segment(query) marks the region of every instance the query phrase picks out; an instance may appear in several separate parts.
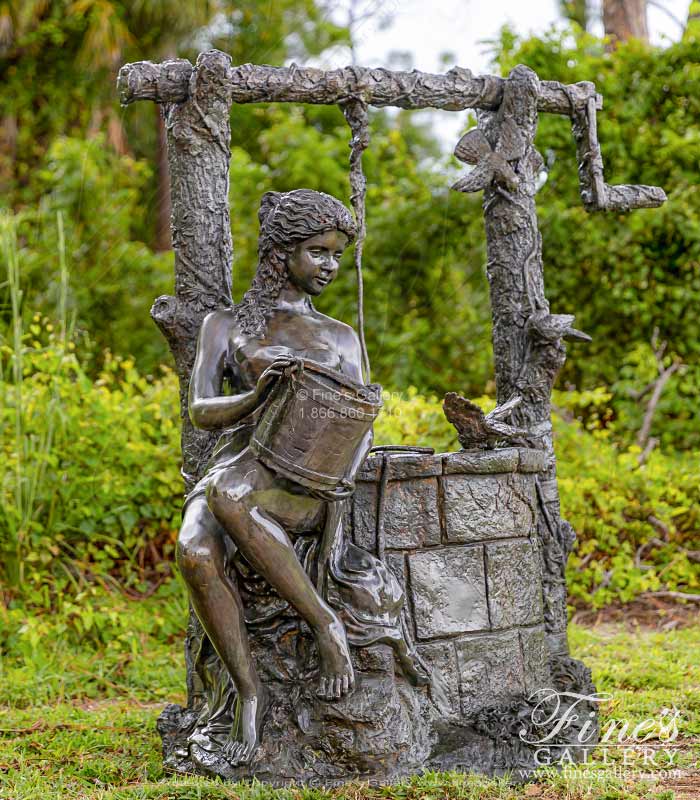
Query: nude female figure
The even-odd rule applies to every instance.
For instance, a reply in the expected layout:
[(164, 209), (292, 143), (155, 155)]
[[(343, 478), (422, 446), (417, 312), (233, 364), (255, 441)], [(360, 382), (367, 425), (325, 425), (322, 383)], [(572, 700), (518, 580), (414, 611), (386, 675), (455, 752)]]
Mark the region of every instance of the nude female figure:
[[(355, 682), (345, 627), (337, 611), (324, 600), (297, 557), (292, 539), (296, 533), (323, 532), (325, 525), (340, 525), (337, 500), (352, 493), (352, 479), (372, 445), (371, 431), (358, 448), (344, 482), (334, 492), (310, 491), (269, 469), (255, 455), (248, 443), (260, 410), (272, 386), (285, 370), (300, 369), (302, 359), (313, 360), (362, 384), (360, 344), (354, 329), (315, 310), (311, 298), (320, 295), (337, 275), (341, 254), (356, 232), (352, 215), (340, 202), (329, 196), (306, 189), (264, 195), (259, 215), (261, 225), (258, 270), (250, 288), (238, 306), (210, 314), (203, 323), (190, 385), (189, 410), (193, 424), (201, 429), (225, 431), (202, 480), (188, 496), (178, 543), (177, 560), (199, 620), (236, 685), (240, 706), (240, 725), (225, 744), (226, 757), (232, 764), (248, 761), (258, 745), (267, 698), (251, 657), (240, 595), (227, 567), (225, 536), (229, 536), (246, 561), (309, 624), (318, 649), (320, 670), (317, 694), (324, 700), (336, 700), (352, 690)], [(420, 682), (423, 678), (402, 638), (395, 634), (393, 644), (406, 675)], [(369, 569), (384, 566), (362, 551)], [(222, 393), (225, 380), (233, 388), (231, 395)], [(386, 574), (379, 568), (378, 581), (388, 582)]]

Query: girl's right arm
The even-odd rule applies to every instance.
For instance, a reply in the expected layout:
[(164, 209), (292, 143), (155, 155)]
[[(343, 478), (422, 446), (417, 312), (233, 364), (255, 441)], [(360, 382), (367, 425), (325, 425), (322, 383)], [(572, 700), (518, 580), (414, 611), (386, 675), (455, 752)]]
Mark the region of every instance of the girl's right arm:
[(189, 386), (189, 415), (193, 425), (198, 428), (206, 430), (220, 430), (234, 425), (252, 411), (259, 402), (258, 385), (255, 389), (228, 396), (222, 394), (224, 371), (227, 359), (231, 330), (231, 314), (225, 311), (215, 311), (206, 316), (202, 324), (198, 339), (196, 355)]
[(223, 378), (232, 334), (230, 311), (211, 312), (204, 320), (198, 338), (197, 350), (189, 387), (189, 415), (194, 427), (206, 430), (221, 430), (234, 425), (253, 411), (264, 399), (268, 390), (287, 367), (295, 363), (294, 356), (280, 356), (261, 374), (254, 389), (231, 395), (222, 395)]

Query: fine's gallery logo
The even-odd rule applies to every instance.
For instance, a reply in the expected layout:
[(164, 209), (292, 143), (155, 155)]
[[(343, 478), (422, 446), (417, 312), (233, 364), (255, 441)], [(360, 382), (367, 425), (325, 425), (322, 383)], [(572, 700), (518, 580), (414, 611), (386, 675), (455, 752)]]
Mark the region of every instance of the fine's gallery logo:
[(519, 738), (535, 750), (535, 761), (539, 765), (586, 763), (595, 749), (597, 761), (621, 763), (627, 766), (644, 766), (651, 769), (674, 767), (678, 749), (673, 745), (679, 734), (680, 712), (677, 708), (662, 708), (656, 716), (634, 721), (622, 718), (610, 717), (599, 723), (598, 709), (602, 704), (613, 703), (613, 695), (606, 693), (595, 693), (588, 695), (543, 688), (529, 697), (532, 709), (528, 722), (519, 731)]

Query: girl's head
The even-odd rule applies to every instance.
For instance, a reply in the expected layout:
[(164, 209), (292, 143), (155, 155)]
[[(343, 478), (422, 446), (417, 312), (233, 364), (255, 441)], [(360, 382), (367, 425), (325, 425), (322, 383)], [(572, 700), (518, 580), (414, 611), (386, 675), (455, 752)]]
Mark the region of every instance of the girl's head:
[[(298, 189), (286, 193), (268, 192), (262, 198), (259, 212), (260, 230), (258, 245), (258, 267), (250, 288), (236, 308), (236, 315), (243, 331), (249, 335), (260, 335), (264, 333), (267, 315), (290, 275), (289, 266), (291, 261), (303, 271), (303, 261), (312, 257), (317, 245), (324, 247), (331, 245), (342, 248), (354, 238), (357, 229), (352, 214), (341, 202), (328, 194), (307, 189)], [(320, 283), (301, 287), (313, 294), (319, 294), (325, 284)], [(338, 237), (323, 237), (327, 232), (340, 232)], [(335, 238), (335, 243), (330, 243), (330, 238)]]

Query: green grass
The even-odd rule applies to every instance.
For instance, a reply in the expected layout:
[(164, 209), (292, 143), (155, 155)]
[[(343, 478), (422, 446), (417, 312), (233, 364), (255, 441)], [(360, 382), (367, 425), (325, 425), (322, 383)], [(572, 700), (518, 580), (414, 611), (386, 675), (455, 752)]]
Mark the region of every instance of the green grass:
[[(401, 798), (407, 800), (432, 800), (459, 798), (514, 800), (520, 797), (614, 800), (652, 799), (670, 800), (674, 795), (662, 773), (647, 782), (620, 768), (620, 751), (614, 751), (613, 764), (603, 764), (599, 753), (593, 766), (566, 773), (542, 773), (536, 784), (522, 789), (476, 776), (430, 773), (388, 788), (354, 784), (331, 791), (299, 788), (276, 792), (260, 784), (229, 786), (205, 779), (164, 776), (155, 721), (165, 701), (183, 701), (182, 624), (186, 611), (180, 587), (172, 582), (148, 600), (135, 601), (112, 595), (93, 597), (98, 623), (87, 631), (71, 622), (69, 613), (30, 617), (17, 608), (0, 613), (5, 646), (0, 667), (0, 797), (4, 800), (57, 800), (88, 798), (116, 800), (214, 798), (320, 800), (324, 798)], [(633, 724), (658, 715), (663, 707), (677, 706), (681, 711), (678, 764), (687, 773), (699, 759), (694, 745), (700, 738), (700, 626), (660, 634), (646, 630), (626, 631), (620, 626), (606, 625), (591, 629), (571, 625), (572, 651), (592, 667), (598, 690), (614, 696), (603, 705), (603, 716), (629, 719)]]
[(678, 724), (686, 738), (700, 737), (700, 625), (664, 633), (645, 630), (626, 631), (618, 625), (604, 625), (592, 628), (571, 625), (570, 630), (570, 642), (575, 655), (591, 667), (598, 692), (612, 693), (613, 699), (602, 707), (606, 717), (625, 717), (639, 721), (658, 713), (659, 709), (674, 706), (682, 712), (683, 718)]

